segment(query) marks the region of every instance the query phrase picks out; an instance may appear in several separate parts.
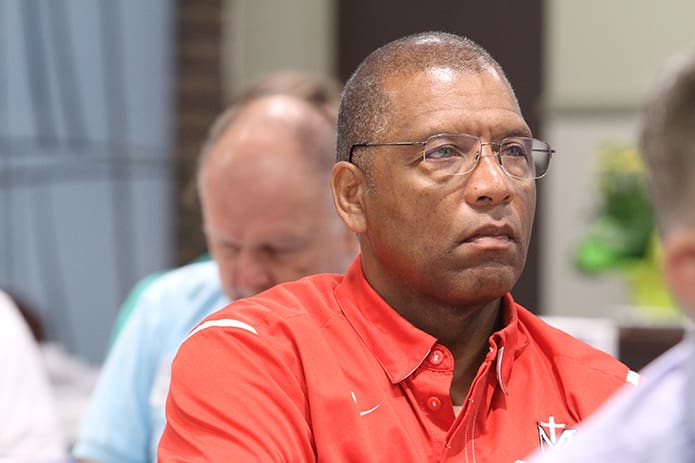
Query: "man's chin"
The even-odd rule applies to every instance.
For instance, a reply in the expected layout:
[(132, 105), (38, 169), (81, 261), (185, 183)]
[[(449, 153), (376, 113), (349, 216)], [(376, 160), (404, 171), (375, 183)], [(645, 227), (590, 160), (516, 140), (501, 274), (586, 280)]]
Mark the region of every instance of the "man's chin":
[(520, 273), (509, 267), (494, 266), (490, 268), (480, 268), (473, 272), (466, 272), (459, 284), (465, 289), (466, 296), (474, 295), (476, 300), (485, 300), (490, 301), (502, 297), (511, 291), (518, 280)]
[(233, 300), (237, 300), (245, 298), (251, 297), (259, 293), (261, 291), (243, 290), (241, 291), (236, 291), (234, 292), (232, 297), (230, 298)]

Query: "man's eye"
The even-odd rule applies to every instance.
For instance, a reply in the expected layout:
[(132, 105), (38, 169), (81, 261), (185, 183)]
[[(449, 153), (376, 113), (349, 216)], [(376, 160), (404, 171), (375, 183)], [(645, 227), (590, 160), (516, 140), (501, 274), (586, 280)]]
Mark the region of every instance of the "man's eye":
[(454, 146), (448, 145), (437, 147), (426, 151), (424, 155), (425, 159), (430, 159), (434, 160), (441, 159), (445, 159), (454, 157), (461, 156), (460, 150)]
[(277, 247), (269, 247), (267, 251), (269, 254), (277, 256), (281, 256), (287, 254), (291, 252), (291, 250), (287, 248)]
[(267, 245), (263, 247), (263, 251), (267, 256), (275, 258), (282, 258), (294, 255), (300, 248), (297, 246), (279, 246)]
[(519, 143), (512, 142), (510, 143), (506, 143), (502, 146), (502, 150), (501, 155), (511, 157), (527, 157), (527, 150), (525, 146)]
[(227, 243), (223, 243), (221, 247), (221, 248), (226, 254), (227, 255), (235, 255), (239, 253), (240, 251), (240, 246), (235, 244)]

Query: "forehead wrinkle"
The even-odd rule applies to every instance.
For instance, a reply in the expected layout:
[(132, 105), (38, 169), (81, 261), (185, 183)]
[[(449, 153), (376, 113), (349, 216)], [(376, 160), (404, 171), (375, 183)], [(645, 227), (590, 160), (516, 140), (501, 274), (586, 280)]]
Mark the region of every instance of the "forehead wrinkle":
[[(392, 109), (384, 126), (384, 134), (397, 132), (395, 136), (406, 133), (412, 128), (411, 135), (423, 139), (430, 135), (445, 132), (464, 132), (483, 136), (488, 132), (506, 134), (510, 131), (528, 136), (530, 132), (511, 89), (499, 73), (493, 70), (480, 74), (464, 72), (446, 67), (438, 67), (410, 74), (394, 74), (385, 77), (383, 86), (384, 92), (391, 104)], [(399, 117), (399, 108), (407, 107), (412, 115), (403, 121)], [(461, 120), (452, 127), (452, 121)], [(481, 129), (485, 129), (486, 133), (481, 133)]]
[[(448, 109), (434, 112), (435, 117), (429, 112), (424, 123), (419, 123), (417, 114), (410, 121), (399, 128), (400, 133), (409, 133), (412, 140), (407, 141), (419, 141), (424, 140), (430, 136), (443, 133), (462, 133), (484, 137), (488, 136), (492, 139), (513, 136), (530, 136), (530, 130), (519, 113), (513, 111), (508, 111), (509, 117), (500, 118), (500, 113), (498, 109), (490, 110), (489, 118), (484, 115), (485, 111), (476, 110), (472, 111), (455, 110), (459, 112), (469, 112), (474, 113), (475, 117), (461, 117), (459, 122), (452, 124), (450, 118), (444, 117), (444, 113), (452, 110)], [(438, 112), (442, 117), (436, 117)], [(412, 131), (408, 130), (412, 127)]]

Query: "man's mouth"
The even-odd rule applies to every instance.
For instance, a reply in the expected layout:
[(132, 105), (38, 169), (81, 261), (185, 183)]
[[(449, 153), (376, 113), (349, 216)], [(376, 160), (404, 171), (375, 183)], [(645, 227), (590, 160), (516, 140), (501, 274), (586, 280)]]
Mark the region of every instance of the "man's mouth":
[(471, 233), (464, 241), (465, 243), (492, 244), (507, 244), (515, 241), (513, 229), (506, 225), (489, 225), (480, 228)]

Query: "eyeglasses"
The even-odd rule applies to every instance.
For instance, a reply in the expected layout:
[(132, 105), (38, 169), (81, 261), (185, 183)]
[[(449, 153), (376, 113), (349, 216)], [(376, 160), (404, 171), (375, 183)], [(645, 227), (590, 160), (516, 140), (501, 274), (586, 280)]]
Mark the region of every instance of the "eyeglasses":
[(539, 179), (547, 173), (554, 150), (547, 143), (537, 139), (525, 137), (508, 137), (499, 142), (483, 142), (480, 137), (468, 134), (456, 134), (444, 133), (430, 136), (425, 141), (411, 142), (369, 143), (358, 143), (351, 146), (348, 160), (352, 164), (354, 148), (388, 146), (423, 146), (422, 159), (422, 164), (429, 174), (433, 176), (462, 175), (469, 173), (475, 168), (481, 157), (483, 146), (490, 145), (496, 149), (496, 155), (498, 162), (504, 171), (512, 177), (523, 179)]

